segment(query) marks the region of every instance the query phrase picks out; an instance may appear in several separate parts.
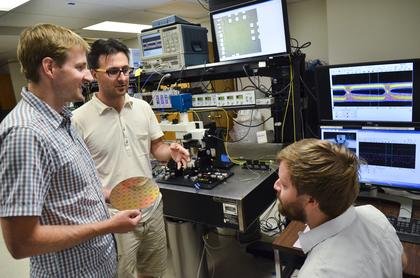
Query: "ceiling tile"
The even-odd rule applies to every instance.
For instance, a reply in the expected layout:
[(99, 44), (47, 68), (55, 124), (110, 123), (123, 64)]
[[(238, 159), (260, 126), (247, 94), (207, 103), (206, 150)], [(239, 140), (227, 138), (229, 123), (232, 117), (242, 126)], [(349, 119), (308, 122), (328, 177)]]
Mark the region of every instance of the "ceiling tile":
[(195, 19), (203, 18), (208, 16), (208, 11), (206, 10), (200, 5), (196, 1), (192, 2), (187, 1), (173, 1), (164, 5), (156, 6), (148, 10), (153, 12), (157, 12), (171, 15), (172, 14), (182, 17), (185, 17)]
[[(32, 0), (8, 12), (0, 12), (0, 64), (6, 59), (15, 58), (16, 47), (19, 35), (23, 28), (39, 23), (52, 23), (68, 27), (86, 38), (118, 38), (123, 40), (136, 38), (136, 34), (102, 32), (85, 30), (81, 28), (107, 20), (143, 24), (150, 24), (154, 20), (174, 14), (194, 23), (200, 22), (208, 18), (208, 12), (198, 4), (197, 0)], [(74, 6), (66, 4), (71, 1), (76, 3)]]

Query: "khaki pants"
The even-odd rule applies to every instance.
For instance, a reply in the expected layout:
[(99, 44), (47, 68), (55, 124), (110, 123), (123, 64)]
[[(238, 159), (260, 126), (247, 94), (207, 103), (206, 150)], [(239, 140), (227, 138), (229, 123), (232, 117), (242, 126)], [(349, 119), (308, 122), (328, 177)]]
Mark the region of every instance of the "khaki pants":
[[(137, 278), (136, 271), (141, 274), (146, 276), (159, 277), (163, 276), (167, 265), (167, 246), (165, 228), (163, 214), (163, 206), (161, 201), (159, 206), (150, 218), (145, 223), (139, 223), (135, 230), (131, 232), (123, 234), (115, 234), (118, 251), (118, 278)], [(114, 214), (117, 210), (111, 209), (111, 214)]]

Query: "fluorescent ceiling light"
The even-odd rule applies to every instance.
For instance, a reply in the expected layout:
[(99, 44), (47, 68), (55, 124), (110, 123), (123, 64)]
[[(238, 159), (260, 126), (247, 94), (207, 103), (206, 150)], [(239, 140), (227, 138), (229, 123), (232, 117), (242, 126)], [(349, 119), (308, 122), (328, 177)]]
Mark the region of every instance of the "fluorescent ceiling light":
[(105, 21), (100, 23), (83, 28), (84, 29), (88, 30), (105, 31), (115, 32), (130, 33), (139, 33), (144, 29), (150, 28), (153, 26), (149, 25), (135, 24), (129, 23), (115, 22), (109, 21)]
[(0, 11), (10, 11), (10, 10), (15, 8), (29, 1), (30, 0), (10, 0), (4, 1), (4, 0), (0, 2)]

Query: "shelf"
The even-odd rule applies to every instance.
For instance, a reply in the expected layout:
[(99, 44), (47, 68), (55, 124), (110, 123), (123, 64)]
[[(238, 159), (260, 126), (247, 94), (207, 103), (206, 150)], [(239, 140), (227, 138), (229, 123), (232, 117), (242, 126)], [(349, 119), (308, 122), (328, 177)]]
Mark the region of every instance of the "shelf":
[(159, 82), (163, 75), (169, 73), (172, 75), (162, 80), (162, 84), (168, 84), (181, 81), (186, 82), (197, 82), (211, 80), (226, 79), (242, 77), (249, 75), (272, 76), (274, 69), (278, 70), (282, 67), (288, 70), (289, 64), (289, 60), (288, 56), (277, 56), (257, 60), (255, 59), (242, 60), (238, 62), (226, 62), (212, 63), (186, 67), (182, 70), (153, 72), (143, 72), (140, 77), (140, 83), (143, 87), (144, 82), (151, 83)]
[[(194, 107), (190, 108), (187, 112), (191, 111), (195, 111), (199, 112), (201, 111), (220, 110), (237, 110), (241, 109), (242, 110), (247, 109), (245, 110), (254, 109), (258, 109), (271, 108), (272, 105), (246, 105), (242, 106), (233, 106), (219, 107), (215, 106), (203, 107)], [(173, 112), (178, 112), (178, 111), (172, 108), (151, 108), (155, 111)]]

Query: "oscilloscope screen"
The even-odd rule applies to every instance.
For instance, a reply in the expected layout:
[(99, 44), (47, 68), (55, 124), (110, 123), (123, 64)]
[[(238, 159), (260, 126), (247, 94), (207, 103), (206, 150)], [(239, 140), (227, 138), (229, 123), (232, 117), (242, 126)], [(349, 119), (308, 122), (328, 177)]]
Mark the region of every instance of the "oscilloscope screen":
[(320, 108), (320, 120), (343, 122), (390, 122), (411, 123), (420, 121), (419, 81), (420, 71), (418, 67), (418, 61), (414, 60), (410, 61), (381, 62), (332, 66), (324, 67), (317, 72), (317, 84)]

